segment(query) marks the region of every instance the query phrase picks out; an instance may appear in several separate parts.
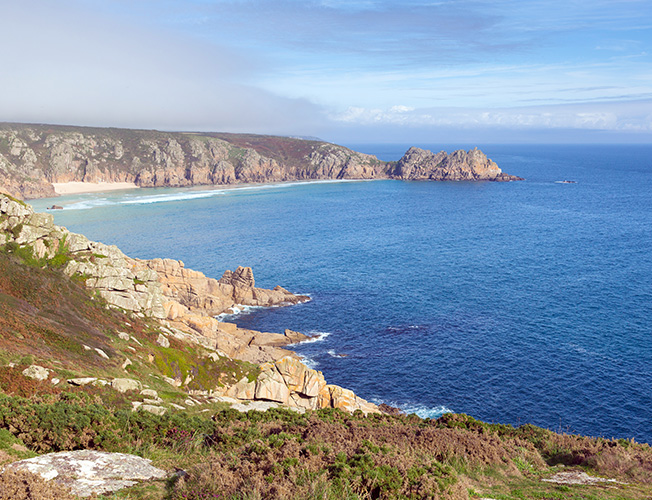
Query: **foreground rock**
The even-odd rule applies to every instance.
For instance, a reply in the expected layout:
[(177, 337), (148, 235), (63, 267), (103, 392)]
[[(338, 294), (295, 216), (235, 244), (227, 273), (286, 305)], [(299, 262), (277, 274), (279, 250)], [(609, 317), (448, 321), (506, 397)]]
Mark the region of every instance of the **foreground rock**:
[(619, 483), (614, 479), (610, 479), (598, 477), (590, 476), (584, 471), (574, 470), (576, 471), (565, 471), (556, 473), (549, 477), (542, 479), (542, 481), (564, 485), (592, 485), (604, 483)]
[(93, 494), (101, 494), (114, 492), (135, 485), (138, 481), (151, 480), (161, 480), (166, 478), (166, 472), (151, 465), (151, 461), (137, 456), (119, 453), (112, 453), (88, 450), (72, 451), (47, 454), (34, 458), (15, 462), (7, 466), (6, 470), (25, 470), (69, 488), (75, 494), (82, 497), (87, 497)]
[(27, 125), (0, 123), (0, 191), (20, 198), (32, 198), (56, 196), (52, 183), (78, 182), (99, 183), (128, 182), (143, 187), (210, 185), (328, 179), (384, 179), (477, 180), (515, 180), (519, 179), (503, 173), (478, 150), (434, 154), (412, 147), (398, 165), (333, 144), (317, 140), (304, 140), (284, 137), (205, 133), (195, 134), (119, 129), (95, 129), (49, 125)]

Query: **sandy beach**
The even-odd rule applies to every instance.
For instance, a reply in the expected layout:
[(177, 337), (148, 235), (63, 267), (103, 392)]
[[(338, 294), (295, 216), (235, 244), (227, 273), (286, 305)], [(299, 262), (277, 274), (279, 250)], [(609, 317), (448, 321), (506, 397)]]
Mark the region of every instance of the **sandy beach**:
[(82, 182), (68, 182), (64, 183), (53, 183), (54, 188), (56, 193), (62, 195), (70, 194), (87, 193), (109, 191), (129, 189), (135, 189), (139, 188), (136, 184), (129, 182), (110, 182), (104, 183)]

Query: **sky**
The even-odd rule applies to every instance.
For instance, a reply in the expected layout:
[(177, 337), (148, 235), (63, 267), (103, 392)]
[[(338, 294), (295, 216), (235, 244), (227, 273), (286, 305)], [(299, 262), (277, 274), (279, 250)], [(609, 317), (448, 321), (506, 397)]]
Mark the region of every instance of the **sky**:
[(450, 0), (432, 1), (348, 0), (0, 0), (0, 42), (3, 54), (0, 75), (0, 121), (178, 130), (244, 132), (318, 137), (338, 143), (422, 142), (514, 143), (652, 143), (652, 0)]

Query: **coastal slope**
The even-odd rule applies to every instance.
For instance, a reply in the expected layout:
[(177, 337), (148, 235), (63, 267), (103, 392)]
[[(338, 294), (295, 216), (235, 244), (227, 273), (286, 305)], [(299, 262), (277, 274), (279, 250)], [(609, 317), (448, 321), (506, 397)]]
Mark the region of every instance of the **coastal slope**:
[[(125, 255), (116, 247), (98, 243), (53, 224), (52, 214), (35, 214), (29, 204), (0, 195), (0, 499), (73, 500), (93, 485), (101, 493), (126, 488), (113, 497), (140, 500), (242, 498), (242, 492), (254, 492), (249, 498), (296, 500), (309, 498), (470, 500), (480, 498), (584, 498), (614, 500), (650, 498), (652, 491), (652, 450), (648, 444), (560, 434), (527, 424), (519, 427), (483, 423), (465, 415), (446, 414), (435, 421), (402, 414), (386, 406), (377, 407), (340, 387), (327, 384), (320, 372), (310, 369), (282, 347), (306, 337), (287, 330), (282, 334), (252, 332), (210, 317), (239, 303), (284, 305), (304, 300), (279, 287), (269, 290), (257, 287), (250, 267), (240, 267), (215, 280), (170, 259), (136, 260)], [(127, 454), (137, 454), (159, 469), (158, 477), (137, 485), (132, 479), (143, 479)], [(119, 461), (121, 478), (110, 476), (110, 489), (93, 471), (107, 469), (107, 460)], [(245, 356), (268, 356), (268, 362), (247, 362)], [(33, 466), (36, 455), (43, 467)]]
[(74, 182), (93, 183), (132, 183), (140, 187), (175, 187), (333, 179), (465, 180), (508, 181), (521, 179), (502, 172), (498, 166), (479, 150), (434, 153), (412, 147), (399, 162), (384, 162), (371, 155), (363, 154), (341, 146), (322, 141), (273, 136), (245, 134), (167, 132), (124, 129), (2, 123), (0, 127), (0, 190), (19, 198), (35, 198), (50, 197), (58, 195), (53, 184)]
[[(92, 295), (81, 302), (94, 301), (96, 307), (120, 311), (128, 318), (121, 333), (110, 327), (94, 335), (65, 328), (46, 334), (60, 340), (50, 347), (49, 359), (59, 343), (110, 367), (120, 363), (125, 372), (137, 362), (128, 349), (119, 353), (108, 339), (112, 337), (144, 347), (146, 339), (127, 333), (134, 321), (146, 320), (152, 333), (146, 358), (140, 355), (142, 370), (134, 384), (147, 385), (146, 375), (162, 376), (173, 387), (190, 389), (216, 401), (237, 405), (254, 402), (264, 405), (296, 408), (301, 411), (330, 408), (377, 413), (379, 409), (346, 389), (327, 383), (322, 374), (303, 365), (296, 354), (282, 347), (309, 339), (304, 334), (287, 330), (283, 334), (262, 332), (238, 328), (235, 324), (219, 321), (214, 316), (244, 306), (270, 307), (291, 305), (310, 300), (307, 296), (296, 295), (279, 286), (271, 290), (256, 287), (252, 268), (239, 266), (235, 271), (226, 270), (219, 281), (187, 268), (182, 262), (170, 259), (139, 260), (128, 257), (115, 246), (99, 243), (54, 224), (52, 214), (35, 213), (30, 205), (0, 194), (0, 253), (8, 281), (0, 281), (0, 302), (5, 302), (4, 317), (0, 319), (0, 337), (11, 341), (16, 322), (30, 325), (36, 319), (35, 331), (41, 331), (41, 307), (50, 308), (39, 296), (38, 307), (21, 295), (7, 297), (6, 291), (12, 290), (21, 264), (34, 268), (33, 275), (49, 269), (48, 286), (28, 286), (31, 295), (54, 294), (75, 283), (84, 285)], [(245, 370), (204, 374), (207, 365), (207, 364), (256, 365), (255, 375)], [(169, 352), (176, 347), (182, 351), (198, 351), (202, 360), (180, 360), (181, 352)], [(59, 366), (39, 366), (35, 371), (56, 378)], [(13, 353), (24, 349), (28, 343), (14, 340), (5, 346)], [(22, 290), (30, 280), (30, 273), (23, 270), (20, 280)], [(69, 356), (67, 352), (58, 352), (56, 358), (60, 363)], [(84, 369), (76, 363), (65, 367), (67, 371)], [(31, 307), (33, 318), (20, 320)], [(89, 374), (81, 372), (73, 379), (88, 378)], [(17, 297), (24, 302), (14, 311)], [(91, 314), (76, 314), (80, 319)], [(61, 303), (61, 297), (51, 301)], [(197, 386), (198, 377), (204, 381)], [(6, 322), (15, 314), (15, 320)], [(162, 405), (158, 411), (167, 411)]]

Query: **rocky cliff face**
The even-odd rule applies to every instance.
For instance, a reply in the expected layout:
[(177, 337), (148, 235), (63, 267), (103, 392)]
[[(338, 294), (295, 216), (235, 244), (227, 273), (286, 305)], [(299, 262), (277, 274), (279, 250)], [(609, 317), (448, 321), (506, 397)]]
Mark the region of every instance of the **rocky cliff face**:
[(227, 401), (261, 401), (305, 410), (332, 407), (349, 411), (378, 412), (376, 406), (337, 386), (327, 385), (321, 373), (309, 369), (298, 360), (296, 355), (283, 347), (309, 338), (287, 329), (284, 334), (258, 332), (239, 328), (235, 324), (219, 321), (213, 316), (242, 305), (265, 306), (290, 305), (309, 300), (307, 296), (297, 296), (279, 286), (271, 290), (256, 287), (251, 267), (239, 267), (234, 271), (227, 270), (219, 281), (185, 267), (182, 262), (169, 259), (138, 260), (127, 256), (114, 246), (91, 241), (84, 236), (55, 225), (51, 214), (35, 213), (30, 205), (0, 194), (0, 246), (7, 253), (19, 253), (32, 259), (32, 265), (60, 267), (65, 274), (81, 281), (105, 300), (107, 305), (142, 317), (146, 316), (160, 322), (167, 335), (161, 334), (156, 342), (163, 347), (170, 347), (169, 335), (181, 341), (198, 344), (214, 355), (262, 364), (260, 377), (250, 383), (246, 378), (230, 388), (222, 388)]
[(463, 181), (485, 180), (500, 181), (523, 180), (517, 177), (503, 173), (496, 163), (486, 157), (486, 155), (476, 148), (467, 152), (460, 150), (456, 151), (450, 155), (443, 151), (436, 153), (418, 148), (412, 146), (390, 172), (393, 177), (405, 180), (440, 180)]
[(214, 185), (320, 179), (377, 179), (382, 178), (448, 180), (518, 180), (504, 173), (478, 150), (434, 154), (415, 148), (410, 149), (398, 165), (380, 161), (376, 157), (356, 152), (344, 147), (320, 141), (268, 136), (198, 133), (175, 133), (119, 129), (103, 129), (42, 125), (0, 124), (0, 191), (22, 199), (55, 196), (52, 183), (71, 182), (133, 182), (142, 187)]

